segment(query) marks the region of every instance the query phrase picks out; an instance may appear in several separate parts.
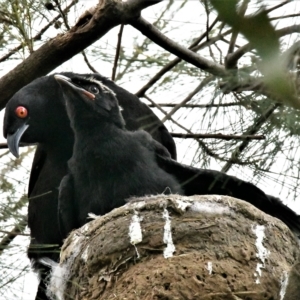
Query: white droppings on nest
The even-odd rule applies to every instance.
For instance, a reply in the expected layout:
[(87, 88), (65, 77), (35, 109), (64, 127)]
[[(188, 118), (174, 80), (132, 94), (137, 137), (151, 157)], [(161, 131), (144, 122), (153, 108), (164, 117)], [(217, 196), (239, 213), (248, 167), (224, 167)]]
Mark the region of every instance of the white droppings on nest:
[(262, 275), (262, 271), (261, 269), (265, 267), (265, 259), (270, 255), (270, 251), (264, 247), (263, 242), (263, 240), (265, 236), (264, 229), (265, 231), (265, 226), (263, 225), (257, 225), (253, 226), (252, 225), (252, 230), (255, 234), (256, 236), (256, 240), (255, 244), (257, 249), (256, 257), (260, 259), (261, 263), (257, 263), (256, 270), (257, 271), (253, 274), (256, 278), (256, 284), (260, 284), (260, 278)]
[(212, 262), (207, 262), (207, 264), (206, 268), (208, 271), (209, 275), (213, 274), (212, 273)]
[(80, 228), (80, 231), (84, 234), (88, 232), (89, 230), (90, 225), (91, 224), (87, 223), (85, 225)]
[(281, 286), (280, 291), (280, 300), (283, 300), (286, 293), (286, 289), (288, 284), (288, 278), (289, 280), (288, 273), (285, 271), (284, 271), (281, 277), (280, 288)]
[(230, 208), (229, 207), (219, 203), (211, 202), (194, 202), (191, 207), (191, 211), (204, 213), (213, 214), (230, 214), (231, 212)]
[(174, 244), (173, 245), (171, 226), (171, 222), (169, 216), (168, 210), (165, 208), (163, 213), (163, 217), (165, 220), (164, 232), (163, 241), (167, 246), (164, 250), (164, 258), (168, 258), (173, 256), (173, 254), (175, 251), (176, 250)]
[(187, 208), (191, 206), (193, 204), (190, 201), (188, 202), (177, 199), (175, 201), (174, 199), (174, 204), (175, 204), (177, 208), (183, 212), (185, 212)]
[(47, 287), (47, 295), (50, 299), (57, 300), (64, 300), (64, 294), (65, 288), (69, 278), (71, 266), (72, 266), (75, 259), (79, 254), (81, 250), (82, 246), (82, 242), (84, 241), (84, 237), (80, 236), (75, 233), (72, 238), (72, 244), (71, 254), (62, 263), (58, 264), (52, 268), (51, 276), (49, 283)]
[(129, 204), (131, 205), (135, 208), (133, 209), (139, 209), (145, 206), (146, 202), (144, 201), (137, 201)]
[(89, 245), (88, 245), (83, 252), (81, 256), (81, 257), (85, 263), (86, 262), (87, 262), (88, 257), (88, 253)]
[(135, 248), (137, 254), (137, 258), (141, 258), (140, 257), (139, 253), (135, 245), (141, 242), (142, 240), (142, 232), (140, 223), (141, 219), (138, 215), (139, 214), (135, 211), (133, 216), (132, 217), (131, 222), (129, 226), (129, 232), (130, 242)]
[(141, 220), (136, 211), (135, 211), (130, 224), (129, 227), (129, 231), (130, 243), (135, 245), (136, 244), (140, 243), (142, 240), (142, 232), (140, 224), (140, 220)]

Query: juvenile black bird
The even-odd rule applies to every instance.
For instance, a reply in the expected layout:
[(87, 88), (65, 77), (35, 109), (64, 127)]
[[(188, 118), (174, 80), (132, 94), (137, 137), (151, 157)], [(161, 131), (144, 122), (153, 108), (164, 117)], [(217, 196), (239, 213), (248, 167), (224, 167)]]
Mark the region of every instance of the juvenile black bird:
[(59, 212), (62, 235), (66, 236), (72, 229), (80, 227), (87, 222), (88, 213), (92, 212), (98, 215), (104, 215), (114, 208), (124, 205), (126, 199), (132, 196), (140, 196), (164, 193), (182, 193), (179, 183), (168, 173), (158, 166), (155, 158), (156, 152), (170, 158), (170, 154), (164, 147), (153, 139), (150, 134), (142, 130), (131, 132), (125, 129), (125, 122), (121, 114), (117, 99), (114, 92), (101, 82), (92, 77), (86, 79), (81, 77), (71, 79), (61, 75), (54, 75), (62, 87), (66, 102), (67, 111), (75, 137), (72, 159), (68, 162), (69, 174), (64, 177), (60, 186), (59, 205)]
[[(41, 257), (48, 257), (55, 261), (59, 260), (59, 247), (62, 243), (62, 238), (59, 231), (57, 219), (58, 195), (58, 188), (62, 179), (67, 173), (67, 162), (72, 155), (74, 139), (73, 132), (70, 127), (70, 123), (66, 113), (62, 91), (59, 85), (52, 75), (37, 79), (17, 92), (7, 103), (4, 121), (4, 135), (7, 139), (9, 148), (14, 155), (18, 157), (18, 147), (20, 141), (28, 143), (38, 143), (30, 175), (28, 194), (29, 199), (28, 216), (28, 224), (30, 229), (31, 241), (27, 254), (33, 263), (33, 267), (38, 271), (42, 279), (46, 279), (49, 269), (38, 262)], [(165, 146), (175, 159), (176, 153), (175, 143), (165, 127), (150, 109), (135, 96), (99, 74), (93, 74), (93, 77), (102, 82), (115, 92), (120, 104), (123, 108), (122, 114), (126, 122), (127, 129), (132, 130), (143, 128), (151, 133), (153, 137)], [(46, 299), (44, 280), (41, 280), (36, 299)], [(78, 75), (73, 73), (63, 73), (71, 78)], [(160, 128), (154, 129), (158, 123)], [(46, 272), (39, 272), (44, 268)]]
[[(62, 181), (59, 207), (64, 235), (74, 228), (81, 226), (87, 222), (86, 217), (89, 212), (103, 214), (114, 208), (123, 204), (125, 199), (130, 196), (139, 196), (160, 192), (148, 183), (161, 181), (161, 174), (171, 174), (180, 185), (182, 190), (175, 188), (171, 188), (171, 192), (183, 193), (188, 196), (198, 194), (216, 194), (232, 196), (249, 202), (266, 213), (278, 218), (285, 222), (296, 235), (300, 236), (300, 223), (299, 216), (278, 199), (268, 195), (254, 185), (250, 183), (217, 171), (199, 169), (181, 164), (171, 159), (164, 147), (152, 140), (150, 136), (142, 132), (129, 133), (124, 128), (124, 123), (119, 111), (116, 99), (111, 91), (104, 85), (96, 80), (81, 77), (75, 78), (60, 77), (56, 76), (57, 80), (61, 83), (67, 103), (67, 109), (76, 138), (72, 159), (69, 164), (70, 174)], [(153, 164), (152, 168), (147, 168), (146, 162)], [(134, 189), (137, 181), (140, 185), (138, 189)], [(76, 199), (75, 204), (71, 199)], [(142, 168), (138, 168), (141, 164)]]

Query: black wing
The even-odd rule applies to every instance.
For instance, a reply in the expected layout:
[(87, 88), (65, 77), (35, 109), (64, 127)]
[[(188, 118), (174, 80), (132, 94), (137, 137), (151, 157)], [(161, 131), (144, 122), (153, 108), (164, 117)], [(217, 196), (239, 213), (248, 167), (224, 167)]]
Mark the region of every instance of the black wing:
[(112, 81), (98, 74), (94, 74), (94, 77), (101, 81), (115, 93), (118, 100), (119, 104), (123, 109), (121, 112), (124, 119), (126, 123), (126, 129), (131, 131), (135, 131), (139, 129), (142, 129), (150, 133), (152, 137), (166, 147), (170, 154), (173, 159), (177, 158), (175, 142), (165, 126), (160, 120), (147, 105), (142, 102), (138, 97), (117, 85)]
[(71, 174), (67, 174), (62, 180), (59, 188), (58, 207), (58, 218), (59, 228), (62, 238), (66, 238), (69, 233), (74, 229), (79, 227), (78, 218), (77, 219), (78, 214), (76, 214), (75, 201), (74, 193), (73, 192), (75, 188), (73, 182), (73, 178)]
[(38, 144), (37, 148), (36, 149), (32, 165), (30, 175), (28, 190), (28, 197), (30, 197), (40, 174), (44, 164), (47, 156), (47, 152), (43, 147), (42, 145)]

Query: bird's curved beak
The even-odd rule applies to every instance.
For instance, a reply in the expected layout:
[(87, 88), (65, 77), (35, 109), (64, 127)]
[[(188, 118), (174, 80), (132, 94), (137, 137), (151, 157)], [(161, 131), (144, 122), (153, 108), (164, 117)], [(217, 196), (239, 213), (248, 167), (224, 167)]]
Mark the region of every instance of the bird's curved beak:
[(63, 75), (57, 74), (53, 76), (61, 86), (64, 89), (68, 89), (71, 91), (79, 93), (84, 95), (90, 99), (90, 100), (94, 100), (95, 99), (95, 95), (86, 90), (85, 89), (75, 85), (70, 78), (67, 77)]
[(17, 131), (12, 134), (7, 133), (7, 144), (10, 151), (17, 159), (19, 156), (19, 146), (20, 140), (22, 136), (29, 126), (29, 125), (24, 123), (21, 127), (19, 127)]

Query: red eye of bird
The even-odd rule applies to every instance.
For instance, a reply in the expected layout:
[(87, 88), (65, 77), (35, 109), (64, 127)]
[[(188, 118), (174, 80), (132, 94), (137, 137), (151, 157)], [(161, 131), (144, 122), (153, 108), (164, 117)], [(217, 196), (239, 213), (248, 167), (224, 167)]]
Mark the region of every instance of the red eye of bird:
[(20, 118), (24, 118), (27, 117), (28, 113), (27, 109), (26, 108), (22, 106), (18, 106), (15, 111), (16, 115)]

